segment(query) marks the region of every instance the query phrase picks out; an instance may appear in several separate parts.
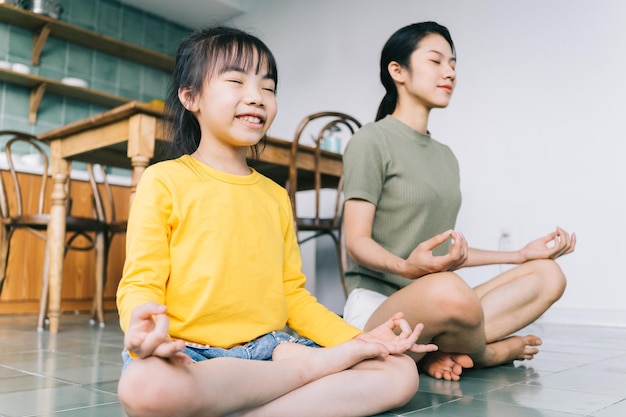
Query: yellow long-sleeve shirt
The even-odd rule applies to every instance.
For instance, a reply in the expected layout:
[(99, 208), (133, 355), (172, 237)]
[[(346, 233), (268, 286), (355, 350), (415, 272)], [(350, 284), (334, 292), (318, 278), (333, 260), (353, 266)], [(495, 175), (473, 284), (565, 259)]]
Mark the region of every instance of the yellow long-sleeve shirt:
[(127, 330), (132, 309), (145, 302), (152, 301), (167, 305), (171, 338), (226, 348), (247, 342), (271, 331), (282, 329), (286, 324), (300, 334), (324, 346), (336, 345), (352, 338), (361, 332), (320, 304), (304, 287), (305, 277), (301, 271), (301, 258), (293, 226), (293, 216), (287, 193), (282, 187), (255, 171), (245, 176), (230, 175), (214, 169), (187, 155), (175, 160), (162, 162), (149, 167), (143, 174), (130, 211), (127, 235), (126, 260), (122, 279), (117, 292), (117, 301), (122, 329)]

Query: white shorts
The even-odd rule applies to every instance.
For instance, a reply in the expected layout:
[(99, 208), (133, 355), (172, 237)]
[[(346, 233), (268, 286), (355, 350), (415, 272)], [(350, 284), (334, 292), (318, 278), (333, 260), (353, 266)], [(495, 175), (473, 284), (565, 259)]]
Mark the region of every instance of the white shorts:
[(388, 297), (375, 291), (361, 288), (357, 288), (350, 292), (344, 307), (343, 317), (346, 322), (362, 330), (371, 316), (376, 310)]

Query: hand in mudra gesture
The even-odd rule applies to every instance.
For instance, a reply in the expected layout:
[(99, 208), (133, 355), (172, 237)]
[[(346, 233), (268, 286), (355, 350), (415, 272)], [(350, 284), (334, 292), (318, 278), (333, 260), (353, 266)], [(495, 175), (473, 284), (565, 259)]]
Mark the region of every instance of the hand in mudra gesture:
[(576, 237), (575, 233), (570, 234), (558, 226), (555, 231), (545, 236), (532, 241), (520, 250), (523, 260), (526, 261), (537, 259), (556, 259), (563, 255), (568, 254), (574, 251), (576, 244)]

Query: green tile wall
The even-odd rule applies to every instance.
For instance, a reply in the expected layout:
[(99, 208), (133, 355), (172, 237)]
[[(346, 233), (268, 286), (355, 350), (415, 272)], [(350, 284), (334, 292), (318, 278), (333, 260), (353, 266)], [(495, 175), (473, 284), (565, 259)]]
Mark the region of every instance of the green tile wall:
[[(59, 80), (65, 77), (76, 77), (86, 79), (91, 88), (132, 99), (145, 101), (164, 98), (169, 80), (169, 74), (160, 70), (54, 38), (49, 36), (42, 52), (39, 66), (32, 66), (32, 53), (33, 33), (27, 30), (0, 22), (0, 59), (29, 65), (33, 74)], [(190, 29), (113, 0), (59, 0), (63, 7), (61, 20), (75, 25), (169, 55), (174, 55), (177, 45)], [(40, 107), (36, 125), (28, 123), (29, 89), (6, 83), (0, 82), (0, 130), (12, 129), (37, 134), (104, 111), (109, 108), (45, 93)]]

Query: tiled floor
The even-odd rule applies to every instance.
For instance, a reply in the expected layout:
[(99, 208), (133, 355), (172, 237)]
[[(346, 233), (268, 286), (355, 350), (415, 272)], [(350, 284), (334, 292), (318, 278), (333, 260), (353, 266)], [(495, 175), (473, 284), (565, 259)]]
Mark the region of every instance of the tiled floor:
[[(626, 417), (626, 328), (549, 325), (536, 325), (530, 329), (544, 339), (542, 351), (533, 361), (483, 370), (465, 371), (461, 382), (438, 381), (422, 375), (419, 391), (411, 402), (404, 407), (379, 416), (496, 417)], [(107, 328), (90, 327), (85, 315), (66, 315), (62, 317), (61, 332), (56, 336), (35, 331), (36, 318), (32, 316), (0, 317), (0, 417), (14, 416), (113, 417), (124, 416), (116, 394), (117, 381), (121, 367), (120, 350), (122, 338), (115, 315), (107, 315)]]

